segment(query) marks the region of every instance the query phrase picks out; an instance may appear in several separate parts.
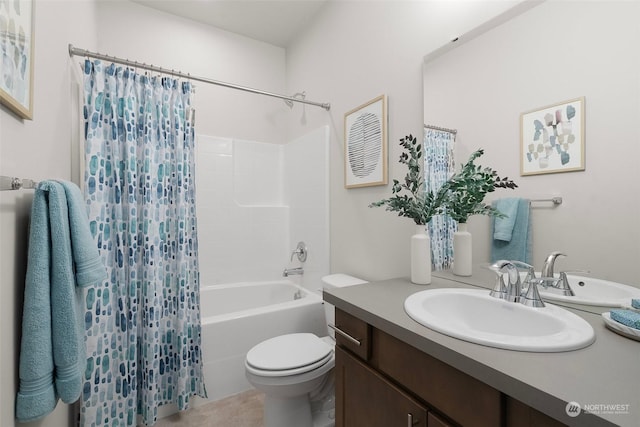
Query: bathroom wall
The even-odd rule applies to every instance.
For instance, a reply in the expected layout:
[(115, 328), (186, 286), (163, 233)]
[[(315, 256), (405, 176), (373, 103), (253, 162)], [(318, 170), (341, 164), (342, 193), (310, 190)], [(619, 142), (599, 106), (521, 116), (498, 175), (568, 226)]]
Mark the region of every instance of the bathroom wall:
[[(75, 85), (68, 53), (68, 43), (72, 43), (91, 49), (97, 48), (97, 38), (94, 30), (96, 23), (96, 4), (92, 0), (79, 1), (38, 1), (35, 6), (34, 107), (33, 121), (22, 121), (5, 108), (0, 106), (0, 174), (36, 179), (54, 178), (71, 179), (71, 141), (77, 130), (72, 124)], [(26, 266), (27, 236), (28, 221), (33, 195), (31, 190), (0, 192), (0, 288), (2, 292), (0, 303), (0, 365), (4, 367), (0, 372), (0, 427), (10, 427), (16, 425), (24, 426), (55, 427), (70, 425), (71, 412), (66, 404), (59, 404), (54, 412), (41, 422), (16, 424), (14, 419), (15, 397), (18, 381), (18, 362), (22, 299)]]
[[(197, 135), (196, 174), (200, 267), (202, 285), (282, 279), (283, 268), (303, 266), (305, 270), (304, 277), (291, 275), (291, 279), (313, 290), (319, 288), (320, 277), (329, 272), (328, 225), (328, 165), (326, 127), (322, 127), (285, 145)], [(303, 265), (295, 258), (290, 262), (291, 252), (300, 240), (306, 241), (309, 251), (308, 259)]]
[(331, 271), (349, 273), (367, 279), (381, 279), (409, 275), (409, 237), (414, 231), (413, 222), (380, 209), (369, 209), (368, 204), (391, 195), (391, 185), (345, 190), (344, 185), (344, 158), (343, 133), (344, 113), (382, 94), (389, 95), (389, 178), (403, 178), (406, 171), (397, 161), (400, 154), (399, 139), (409, 134), (422, 135), (422, 60), (424, 55), (439, 48), (458, 36), (521, 2), (517, 1), (431, 1), (427, 2), (407, 1), (329, 1), (316, 19), (287, 50), (287, 85), (289, 93), (306, 90), (308, 99), (331, 103), (331, 111), (307, 107), (305, 116), (291, 114), (288, 129), (290, 139), (326, 123), (330, 127)]
[[(640, 230), (633, 225), (640, 216), (640, 172), (636, 166), (640, 155), (640, 128), (636, 125), (640, 112), (640, 51), (628, 47), (640, 45), (640, 28), (636, 20), (640, 15), (640, 2), (571, 2), (551, 0), (425, 64), (424, 73), (424, 116), (426, 122), (458, 129), (456, 148), (457, 162), (465, 161), (475, 148), (482, 147), (487, 151), (479, 163), (493, 166), (501, 173), (515, 180), (520, 187), (515, 191), (498, 190), (489, 198), (517, 196), (533, 198), (563, 197), (563, 205), (554, 208), (549, 202), (532, 204), (533, 262), (540, 269), (544, 259), (551, 251), (559, 250), (569, 256), (558, 261), (557, 268), (590, 270), (592, 275), (640, 286), (635, 266), (640, 258)], [(586, 171), (520, 177), (520, 113), (581, 96), (585, 97), (585, 139)], [(475, 216), (469, 223), (474, 239), (474, 260), (489, 261), (489, 218)]]
[[(172, 15), (128, 1), (99, 1), (98, 6), (98, 48), (100, 52), (145, 63), (183, 71), (193, 75), (279, 93), (286, 92), (285, 49), (221, 30), (210, 26)], [(291, 112), (282, 100), (262, 96), (204, 83), (195, 82), (196, 90), (193, 103), (196, 109), (196, 128), (199, 133), (246, 140), (276, 143), (284, 143), (286, 119)]]

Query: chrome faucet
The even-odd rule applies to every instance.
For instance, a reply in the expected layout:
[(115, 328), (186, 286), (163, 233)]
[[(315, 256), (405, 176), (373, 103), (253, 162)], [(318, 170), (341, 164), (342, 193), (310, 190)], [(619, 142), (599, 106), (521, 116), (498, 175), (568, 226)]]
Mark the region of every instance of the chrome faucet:
[(492, 291), (492, 296), (494, 296), (512, 302), (519, 302), (522, 291), (522, 285), (521, 285), (519, 272), (516, 266), (513, 262), (506, 260), (500, 260), (491, 266), (499, 273), (504, 273), (506, 270), (508, 281), (505, 285), (504, 280), (504, 275), (499, 277), (499, 284), (500, 288), (496, 293), (496, 290)]
[(304, 271), (302, 267), (297, 267), (295, 268), (287, 269), (285, 268), (283, 272), (283, 277), (287, 277), (291, 275), (303, 275), (304, 273)]
[(541, 278), (554, 278), (554, 266), (556, 259), (560, 256), (566, 256), (565, 254), (557, 251), (554, 251), (547, 257), (544, 263), (541, 273)]
[[(516, 261), (500, 260), (491, 266), (497, 273), (502, 273), (506, 271), (506, 276), (509, 282), (505, 284), (504, 279), (505, 275), (498, 274), (496, 288), (491, 291), (490, 295), (510, 302), (522, 303), (524, 305), (532, 307), (543, 307), (545, 306), (538, 292), (537, 285), (542, 279), (536, 279), (533, 266), (520, 261)], [(521, 282), (518, 267), (519, 266), (527, 270), (527, 274)], [(525, 290), (525, 285), (529, 286)]]

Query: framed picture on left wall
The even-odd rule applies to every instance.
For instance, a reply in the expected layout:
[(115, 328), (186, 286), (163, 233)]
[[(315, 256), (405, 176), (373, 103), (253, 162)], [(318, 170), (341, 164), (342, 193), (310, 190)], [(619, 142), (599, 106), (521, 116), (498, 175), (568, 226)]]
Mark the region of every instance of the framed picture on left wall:
[(21, 118), (31, 120), (33, 116), (33, 77), (34, 33), (34, 0), (29, 0), (0, 1), (0, 102), (7, 107)]
[(386, 185), (388, 181), (388, 148), (387, 125), (387, 95), (381, 95), (353, 109), (345, 114), (344, 130), (345, 134), (345, 188), (352, 188), (381, 185)]

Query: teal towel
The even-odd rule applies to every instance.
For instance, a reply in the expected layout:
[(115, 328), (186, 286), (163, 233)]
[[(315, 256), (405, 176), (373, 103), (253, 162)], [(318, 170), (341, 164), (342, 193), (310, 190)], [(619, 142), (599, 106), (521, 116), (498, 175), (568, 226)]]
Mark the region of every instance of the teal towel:
[(631, 310), (615, 309), (610, 311), (610, 317), (617, 322), (629, 327), (640, 330), (640, 313)]
[(57, 400), (53, 382), (54, 363), (51, 336), (50, 264), (51, 253), (51, 240), (48, 213), (49, 209), (46, 191), (36, 188), (31, 213), (28, 256), (24, 295), (21, 346), (19, 366), (19, 389), (16, 399), (16, 417), (19, 422), (28, 422), (42, 418), (55, 408)]
[(499, 199), (495, 202), (495, 207), (505, 216), (504, 218), (494, 217), (494, 228), (493, 239), (508, 242), (511, 240), (517, 216), (519, 200), (518, 198), (505, 198)]
[(640, 299), (632, 299), (631, 305), (633, 308), (640, 309)]
[[(512, 260), (516, 260), (531, 264), (531, 244), (530, 205), (529, 200), (521, 198), (517, 199), (517, 211), (510, 241), (505, 241), (492, 239), (491, 246), (491, 262), (495, 262), (502, 259)], [(495, 208), (497, 204), (495, 200), (491, 205)], [(495, 222), (492, 220), (492, 227), (495, 227)], [(492, 236), (496, 231), (492, 230)]]
[(73, 259), (75, 270), (76, 286), (83, 287), (100, 283), (107, 279), (107, 275), (105, 267), (99, 254), (97, 246), (91, 233), (86, 206), (81, 192), (77, 185), (71, 182), (65, 181), (58, 181), (64, 188), (68, 205), (71, 243), (73, 254)]
[[(81, 322), (78, 285), (86, 286), (104, 279), (106, 272), (105, 267), (96, 265), (97, 250), (91, 237), (86, 211), (77, 198), (80, 190), (71, 183), (60, 184), (54, 181), (43, 181), (36, 190), (32, 210), (30, 238), (24, 302), (22, 338), (20, 360), (20, 384), (16, 404), (16, 418), (21, 422), (33, 421), (44, 417), (54, 409), (59, 398), (66, 403), (72, 403), (79, 398), (82, 387), (82, 379), (86, 366), (83, 328)], [(67, 198), (67, 192), (74, 193), (78, 192)]]

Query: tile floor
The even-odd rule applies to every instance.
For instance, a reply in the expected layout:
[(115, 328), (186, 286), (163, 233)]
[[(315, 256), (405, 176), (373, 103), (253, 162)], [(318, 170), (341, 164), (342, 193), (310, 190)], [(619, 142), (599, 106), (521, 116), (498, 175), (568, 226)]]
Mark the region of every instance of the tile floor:
[(245, 392), (211, 403), (194, 407), (186, 411), (159, 420), (154, 427), (263, 427), (263, 408), (264, 394), (256, 390), (250, 390)]

